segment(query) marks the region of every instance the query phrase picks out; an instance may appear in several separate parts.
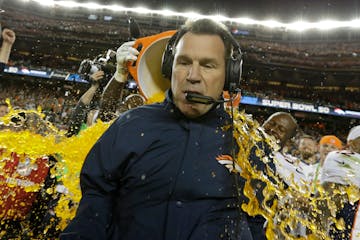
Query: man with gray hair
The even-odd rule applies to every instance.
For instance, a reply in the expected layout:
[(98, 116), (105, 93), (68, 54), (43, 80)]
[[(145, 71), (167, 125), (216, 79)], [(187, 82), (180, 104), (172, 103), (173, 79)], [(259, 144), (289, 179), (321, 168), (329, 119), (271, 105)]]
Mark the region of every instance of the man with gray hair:
[[(155, 240), (215, 240), (222, 239), (233, 240), (238, 239), (253, 240), (245, 214), (240, 207), (246, 200), (243, 195), (238, 198), (237, 185), (244, 187), (244, 179), (238, 179), (216, 160), (219, 155), (231, 155), (234, 148), (232, 130), (223, 128), (232, 121), (221, 102), (223, 90), (231, 88), (229, 77), (233, 78), (240, 75), (240, 58), (233, 53), (239, 53), (239, 46), (224, 25), (209, 19), (200, 19), (188, 23), (178, 31), (173, 42), (170, 40), (163, 59), (163, 74), (171, 80), (171, 87), (167, 92), (165, 102), (146, 105), (128, 111), (118, 118), (100, 138), (90, 151), (81, 170), (80, 180), (82, 196), (76, 216), (61, 235), (59, 239), (99, 239), (134, 240), (140, 239)], [(114, 77), (119, 83), (126, 79), (127, 69), (127, 61), (135, 61), (139, 52), (126, 42), (117, 51), (117, 71)], [(195, 94), (202, 99), (213, 99), (212, 103), (206, 104), (188, 100), (188, 94)], [(232, 71), (228, 71), (230, 64), (239, 66), (231, 66)]]

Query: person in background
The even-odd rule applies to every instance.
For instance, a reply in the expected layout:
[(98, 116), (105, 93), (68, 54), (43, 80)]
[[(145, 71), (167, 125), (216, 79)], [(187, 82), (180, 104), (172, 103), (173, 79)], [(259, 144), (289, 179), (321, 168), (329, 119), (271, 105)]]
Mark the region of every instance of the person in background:
[(268, 117), (268, 118), (263, 124), (262, 126), (267, 134), (274, 137), (281, 148), (285, 145), (288, 140), (295, 136), (298, 126), (296, 121), (292, 116), (291, 114), (284, 112), (277, 112)]
[[(164, 102), (141, 106), (130, 110), (120, 116), (100, 138), (89, 153), (84, 163), (80, 177), (82, 196), (76, 216), (60, 236), (60, 239), (114, 239), (121, 240), (145, 239), (152, 240), (185, 239), (189, 240), (252, 239), (245, 212), (240, 207), (244, 199), (238, 198), (234, 175), (230, 173), (227, 168), (217, 162), (217, 156), (229, 154), (233, 151), (232, 131), (222, 127), (230, 124), (231, 119), (221, 103), (202, 104), (189, 101), (186, 97), (188, 93), (195, 93), (218, 100), (222, 99), (222, 93), (226, 83), (226, 72), (227, 62), (239, 56), (234, 56), (235, 40), (223, 24), (207, 19), (200, 19), (186, 24), (178, 32), (167, 48), (167, 55), (172, 60), (164, 64), (169, 64), (170, 70), (171, 87), (167, 92)], [(126, 62), (136, 60), (138, 52), (129, 44), (123, 44), (117, 51), (117, 71), (114, 78), (119, 82), (124, 82), (127, 76)], [(244, 187), (244, 179), (239, 179), (239, 186)]]
[(328, 154), (333, 151), (337, 151), (342, 149), (343, 145), (340, 139), (334, 135), (325, 135), (320, 139), (319, 144), (320, 161), (320, 165), (322, 166)]
[(8, 115), (9, 109), (9, 105), (7, 103), (3, 102), (1, 103), (0, 104), (0, 117), (2, 117), (6, 115), (7, 113)]
[[(308, 186), (312, 186), (319, 164), (319, 146), (317, 140), (311, 135), (307, 134), (303, 134), (299, 136), (298, 145), (298, 149), (297, 149), (299, 154), (294, 157), (298, 158), (296, 171), (303, 174), (303, 177), (301, 179), (302, 185)], [(314, 191), (310, 189), (312, 188), (308, 188), (309, 191)]]
[[(123, 98), (122, 94), (126, 84), (128, 77), (124, 77), (124, 73), (126, 76), (128, 73), (127, 67), (125, 65), (117, 68), (122, 72), (117, 71), (112, 79), (108, 83), (104, 89), (102, 94), (99, 115), (100, 119), (105, 122), (109, 121), (117, 117), (116, 113), (119, 108), (118, 104), (119, 100)], [(117, 58), (118, 62), (124, 61), (124, 64), (129, 61), (136, 61), (135, 55), (136, 56), (140, 53), (137, 49), (130, 47), (135, 44), (135, 41), (131, 41), (123, 44), (123, 47), (117, 50)], [(129, 109), (127, 105), (122, 105), (123, 109), (125, 110)]]
[(0, 74), (3, 73), (5, 66), (8, 63), (12, 47), (15, 41), (16, 37), (15, 33), (13, 30), (6, 28), (5, 27), (2, 31), (2, 43), (0, 53)]
[(69, 137), (78, 134), (81, 129), (82, 125), (86, 123), (88, 127), (93, 123), (96, 118), (97, 113), (97, 109), (89, 109), (92, 102), (95, 102), (94, 97), (97, 93), (100, 85), (100, 81), (104, 78), (104, 72), (100, 70), (91, 75), (90, 78), (91, 85), (89, 89), (82, 95), (75, 108), (70, 118), (68, 130), (66, 136)]
[(318, 163), (319, 161), (318, 157), (318, 153), (319, 149), (317, 141), (313, 136), (306, 134), (300, 135), (298, 148), (299, 152), (299, 157), (301, 161), (310, 166), (310, 165), (314, 165)]
[(340, 139), (333, 135), (325, 135), (320, 139), (319, 144), (319, 164), (317, 165), (314, 177), (312, 190), (314, 194), (317, 190), (317, 185), (321, 182), (319, 182), (321, 178), (321, 170), (324, 163), (325, 159), (330, 152), (334, 151), (338, 151), (342, 149), (342, 143)]
[[(296, 121), (289, 113), (281, 112), (276, 112), (270, 116), (263, 124), (262, 127), (265, 133), (273, 137), (279, 147), (275, 152), (274, 147), (264, 141), (260, 141), (257, 146), (252, 148), (249, 160), (251, 166), (266, 175), (267, 175), (267, 168), (270, 168), (273, 173), (279, 171), (280, 178), (284, 176), (283, 172), (287, 170), (278, 162), (283, 160), (288, 156), (281, 152), (289, 140), (296, 135), (298, 126)], [(264, 217), (260, 215), (254, 216), (247, 216), (253, 239), (261, 240), (266, 238), (265, 233), (266, 221)], [(263, 190), (267, 184), (257, 179), (251, 179), (251, 185), (255, 193), (256, 199), (260, 205), (264, 202)], [(222, 161), (225, 166), (232, 172), (235, 165), (236, 171), (240, 173), (241, 169), (239, 165), (230, 161)], [(256, 152), (260, 149), (263, 151), (265, 156), (269, 157), (269, 161), (265, 164), (257, 155)], [(269, 176), (269, 179), (276, 184), (276, 180)], [(277, 158), (281, 158), (279, 161), (274, 159), (273, 155), (277, 155)], [(272, 204), (272, 200), (269, 201), (264, 204)]]
[[(294, 175), (294, 183), (288, 181), (288, 184), (294, 186), (295, 183), (299, 191), (304, 194), (311, 193), (312, 189), (311, 188), (316, 170), (318, 165), (318, 144), (316, 139), (311, 135), (302, 133), (297, 136), (297, 149), (291, 154), (295, 154), (291, 157), (293, 157), (292, 167), (290, 171), (289, 180)], [(305, 237), (311, 233), (304, 225), (299, 222), (294, 221), (292, 224), (293, 226), (288, 228), (289, 233), (293, 236), (298, 237)], [(297, 216), (303, 219), (309, 219), (307, 213), (300, 211)], [(297, 154), (293, 153), (297, 152)], [(288, 201), (288, 199), (285, 200)]]
[[(288, 172), (288, 168), (293, 169), (293, 165), (288, 162), (293, 161), (293, 157), (283, 153), (282, 151), (288, 141), (293, 138), (296, 134), (298, 129), (298, 125), (296, 121), (291, 114), (284, 112), (276, 112), (268, 117), (262, 125), (262, 127), (266, 133), (274, 138), (276, 142), (279, 146), (279, 150), (271, 152), (273, 148), (266, 146), (260, 147), (264, 149), (268, 156), (274, 156), (271, 160), (271, 164), (269, 163), (266, 165), (265, 163), (251, 159), (252, 164), (255, 164), (258, 170), (265, 172), (265, 169), (269, 166), (273, 171), (277, 173), (280, 178), (287, 183), (290, 183), (287, 180), (289, 174)], [(260, 240), (266, 239), (265, 234), (265, 229), (266, 221), (264, 217), (258, 215), (254, 217), (248, 217), (249, 224), (252, 232), (253, 238)], [(260, 185), (259, 189), (265, 188), (265, 184), (259, 181), (252, 180), (252, 186), (257, 189), (253, 186)], [(261, 190), (256, 191), (256, 196), (259, 202), (262, 202), (264, 197)], [(257, 154), (252, 154), (253, 157)], [(256, 151), (256, 148), (252, 149)]]
[(280, 147), (278, 151), (274, 152), (274, 163), (276, 168), (276, 172), (287, 185), (293, 185), (292, 179), (296, 184), (301, 184), (302, 180), (306, 177), (303, 173), (296, 170), (300, 161), (299, 159), (289, 154), (282, 152), (282, 149), (285, 145), (287, 141), (296, 136), (298, 129), (298, 125), (295, 119), (289, 113), (283, 112), (276, 112), (269, 117), (262, 125), (266, 133), (275, 138)]
[[(347, 137), (347, 149), (339, 151), (333, 151), (328, 154), (324, 161), (321, 169), (322, 173), (320, 178), (320, 182), (324, 188), (325, 192), (331, 195), (331, 199), (336, 199), (337, 205), (336, 220), (343, 222), (343, 227), (339, 227), (334, 224), (331, 225), (329, 229), (329, 234), (331, 239), (342, 240), (358, 239), (360, 235), (360, 215), (359, 202), (360, 182), (360, 125), (351, 128)], [(357, 202), (351, 202), (347, 192), (354, 194), (355, 200), (357, 197)], [(353, 187), (351, 191), (345, 191), (346, 187)]]

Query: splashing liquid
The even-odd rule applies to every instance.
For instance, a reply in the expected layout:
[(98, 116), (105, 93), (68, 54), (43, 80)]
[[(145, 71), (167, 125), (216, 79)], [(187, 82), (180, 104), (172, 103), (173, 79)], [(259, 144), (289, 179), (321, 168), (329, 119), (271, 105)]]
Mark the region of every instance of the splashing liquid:
[[(239, 149), (236, 159), (236, 163), (241, 167), (242, 171), (240, 174), (246, 181), (243, 193), (249, 199), (248, 203), (241, 205), (242, 209), (252, 216), (261, 215), (267, 220), (266, 238), (271, 239), (331, 239), (328, 233), (328, 226), (332, 224), (339, 230), (343, 230), (346, 227), (343, 220), (335, 218), (337, 212), (343, 207), (346, 202), (354, 203), (360, 199), (360, 190), (352, 186), (333, 186), (325, 191), (321, 186), (318, 187), (319, 191), (314, 198), (312, 191), (305, 191), (295, 184), (287, 186), (268, 166), (270, 156), (260, 147), (260, 142), (267, 144), (274, 151), (278, 151), (279, 147), (275, 140), (262, 131), (258, 123), (245, 113), (234, 110), (234, 136), (237, 142)], [(267, 167), (264, 171), (260, 171), (253, 167), (249, 160), (251, 157), (251, 151), (254, 147), (256, 155)], [(267, 184), (262, 191), (264, 199), (260, 204), (256, 196), (256, 190), (252, 184), (253, 180), (259, 180)], [(300, 225), (304, 226), (307, 236), (301, 237), (292, 235), (291, 232)]]
[[(302, 223), (311, 233), (305, 239), (330, 239), (324, 226), (334, 223), (340, 230), (345, 228), (343, 221), (335, 219), (335, 214), (343, 205), (347, 201), (356, 202), (359, 198), (359, 191), (350, 187), (337, 188), (337, 194), (343, 196), (340, 201), (334, 201), (331, 196), (319, 185), (319, 197), (313, 198), (310, 192), (304, 193), (295, 187), (288, 187), (268, 168), (261, 172), (253, 168), (249, 160), (252, 150), (256, 147), (256, 156), (267, 165), (270, 160), (264, 150), (258, 147), (260, 142), (264, 142), (276, 152), (279, 148), (274, 139), (267, 136), (260, 127), (258, 123), (245, 113), (234, 110), (234, 136), (238, 145), (238, 152), (236, 156), (236, 162), (242, 169), (241, 175), (246, 181), (243, 193), (250, 201), (240, 207), (251, 216), (262, 215), (268, 220), (266, 235), (268, 239), (301, 239), (290, 234), (286, 229), (295, 228), (297, 223)], [(75, 215), (78, 204), (81, 198), (81, 193), (79, 185), (79, 176), (82, 165), (88, 152), (97, 140), (111, 124), (100, 121), (76, 135), (67, 139), (64, 132), (57, 131), (50, 123), (46, 123), (47, 131), (41, 135), (19, 126), (0, 130), (0, 168), (4, 169), (5, 160), (10, 159), (10, 155), (13, 151), (20, 155), (26, 155), (33, 165), (39, 158), (52, 155), (57, 159), (56, 168), (51, 168), (50, 175), (63, 184), (64, 190), (60, 197), (55, 208), (55, 215), (60, 218), (56, 228), (62, 231)], [(254, 187), (251, 183), (255, 179), (267, 183), (262, 192), (265, 198), (264, 202), (271, 202), (271, 204), (259, 203), (256, 197)], [(18, 115), (20, 111), (16, 110), (10, 109), (10, 113), (0, 120), (6, 126), (11, 124), (11, 119), (14, 115)], [(36, 185), (24, 187), (26, 192), (36, 192), (43, 186)], [(161, 101), (164, 97), (159, 95), (150, 99), (148, 103)], [(26, 113), (36, 114), (42, 117), (40, 113), (41, 109), (37, 111), (21, 111)], [(324, 209), (334, 210), (328, 216), (324, 217)], [(46, 189), (47, 194), (53, 194), (57, 189)], [(15, 187), (16, 183), (9, 181), (8, 188)], [(5, 171), (0, 171), (0, 176), (6, 176)], [(5, 233), (0, 232), (0, 238)], [(0, 198), (0, 205), (4, 202)], [(23, 229), (27, 230), (24, 224)], [(25, 120), (20, 118), (20, 122)]]
[[(53, 156), (57, 159), (56, 166), (50, 169), (50, 178), (55, 178), (62, 183), (66, 190), (66, 194), (61, 194), (57, 205), (55, 208), (55, 215), (60, 218), (57, 228), (62, 230), (75, 215), (77, 206), (81, 197), (81, 191), (79, 185), (79, 174), (84, 160), (87, 154), (96, 141), (103, 133), (109, 127), (110, 123), (104, 123), (100, 121), (85, 130), (80, 132), (79, 135), (68, 138), (65, 137), (65, 132), (59, 131), (49, 123), (47, 121), (47, 133), (41, 135), (28, 130), (24, 128), (24, 124), (25, 119), (20, 119), (16, 125), (12, 122), (14, 117), (18, 117), (20, 112), (25, 113), (26, 117), (30, 114), (35, 114), (42, 118), (41, 114), (35, 111), (13, 110), (11, 108), (9, 114), (0, 119), (3, 123), (0, 133), (0, 147), (1, 151), (0, 166), (1, 168), (0, 173), (1, 179), (11, 179), (4, 182), (0, 182), (0, 184), (7, 184), (6, 188), (11, 190), (16, 195), (15, 189), (19, 188), (19, 180), (12, 174), (2, 171), (7, 162), (12, 161), (11, 157), (11, 153), (16, 153), (19, 155), (25, 155), (33, 165), (36, 160), (45, 156)], [(35, 184), (27, 186), (21, 186), (23, 191), (27, 193), (34, 192), (38, 192), (43, 185)], [(49, 188), (45, 190), (47, 194), (56, 194), (56, 189)], [(1, 190), (5, 188), (0, 188), (0, 197), (5, 195)], [(0, 220), (4, 220), (4, 215), (0, 214)], [(30, 231), (24, 224), (24, 231)], [(4, 235), (7, 232), (1, 232), (0, 237)], [(5, 202), (0, 201), (0, 206)]]

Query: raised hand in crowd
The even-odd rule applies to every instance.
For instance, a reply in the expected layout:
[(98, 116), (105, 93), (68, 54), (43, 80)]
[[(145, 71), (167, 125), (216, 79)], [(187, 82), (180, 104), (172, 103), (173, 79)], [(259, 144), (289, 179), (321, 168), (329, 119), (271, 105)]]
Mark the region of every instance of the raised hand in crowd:
[(14, 44), (16, 37), (15, 32), (12, 30), (7, 28), (2, 31), (2, 38), (3, 40), (0, 52), (0, 72), (3, 72), (5, 65), (9, 60), (11, 49), (13, 44)]
[(10, 29), (6, 28), (2, 31), (3, 45), (3, 47), (5, 43), (6, 44), (13, 45), (15, 41), (16, 37), (16, 35), (14, 31)]

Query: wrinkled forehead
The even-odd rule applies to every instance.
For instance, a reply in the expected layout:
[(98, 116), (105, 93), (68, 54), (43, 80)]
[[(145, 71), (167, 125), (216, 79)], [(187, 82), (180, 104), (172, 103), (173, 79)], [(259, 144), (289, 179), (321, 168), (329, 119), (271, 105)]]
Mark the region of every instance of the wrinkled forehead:
[(179, 53), (179, 49), (183, 49), (185, 46), (187, 49), (198, 50), (198, 47), (202, 47), (204, 48), (209, 45), (211, 49), (215, 49), (219, 51), (221, 51), (225, 59), (226, 53), (225, 45), (224, 43), (220, 36), (216, 34), (204, 33), (200, 33), (186, 32), (179, 40), (176, 44), (174, 50), (174, 54), (175, 54)]

